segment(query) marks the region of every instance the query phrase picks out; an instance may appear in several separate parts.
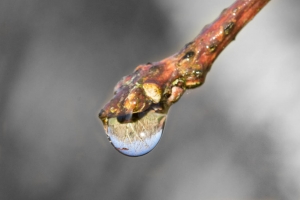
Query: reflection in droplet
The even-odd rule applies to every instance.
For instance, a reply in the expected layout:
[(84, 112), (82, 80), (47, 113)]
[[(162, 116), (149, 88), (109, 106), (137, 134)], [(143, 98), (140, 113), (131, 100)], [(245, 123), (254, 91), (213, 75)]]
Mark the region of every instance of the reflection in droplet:
[(129, 117), (133, 120), (130, 122), (124, 123), (121, 121), (129, 121), (127, 116), (123, 118), (117, 117), (107, 119), (107, 135), (111, 143), (117, 150), (123, 154), (130, 156), (141, 156), (148, 153), (156, 146), (160, 139), (163, 132), (166, 117), (166, 113), (158, 113), (153, 110), (142, 114), (141, 119), (134, 114)]

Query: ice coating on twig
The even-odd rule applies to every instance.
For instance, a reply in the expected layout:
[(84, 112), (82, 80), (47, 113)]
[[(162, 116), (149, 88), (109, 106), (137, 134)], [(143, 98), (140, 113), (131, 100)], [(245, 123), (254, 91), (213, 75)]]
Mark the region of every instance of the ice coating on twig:
[[(159, 113), (158, 116), (167, 114), (169, 107), (181, 98), (186, 89), (194, 88), (203, 84), (207, 74), (216, 58), (231, 41), (233, 41), (240, 30), (270, 1), (268, 0), (238, 0), (228, 8), (223, 10), (219, 17), (213, 23), (206, 25), (198, 36), (192, 41), (186, 44), (182, 50), (175, 54), (158, 62), (149, 63), (138, 66), (131, 74), (126, 76), (115, 86), (113, 98), (100, 110), (99, 117), (102, 122), (110, 140), (115, 147), (120, 150), (116, 145), (129, 140), (132, 144), (139, 144), (138, 140), (144, 140), (138, 137), (138, 130), (145, 131), (136, 125), (145, 116), (144, 122), (148, 124), (153, 122), (152, 115), (147, 113)], [(119, 141), (113, 139), (115, 135), (123, 135), (122, 131), (129, 131), (128, 127), (133, 127), (137, 130), (132, 129), (133, 136), (128, 135)], [(153, 145), (146, 151), (151, 151), (158, 141)], [(111, 121), (114, 121), (114, 128), (110, 127)], [(128, 151), (132, 151), (125, 146), (123, 150)], [(162, 131), (153, 131), (161, 135)], [(124, 123), (127, 128), (122, 129)], [(133, 156), (139, 156), (138, 152)], [(157, 123), (161, 123), (158, 119)], [(132, 148), (137, 148), (133, 145)], [(117, 132), (111, 130), (118, 130)]]

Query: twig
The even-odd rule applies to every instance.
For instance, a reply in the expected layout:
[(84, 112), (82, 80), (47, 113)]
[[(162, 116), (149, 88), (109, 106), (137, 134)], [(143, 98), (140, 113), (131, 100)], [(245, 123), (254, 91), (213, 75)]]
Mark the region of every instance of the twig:
[[(113, 117), (130, 116), (117, 119), (121, 122), (129, 122), (133, 120), (138, 120), (132, 118), (133, 114), (147, 112), (154, 109), (157, 112), (166, 113), (171, 105), (181, 97), (186, 89), (194, 88), (203, 84), (206, 76), (216, 58), (229, 43), (234, 40), (238, 32), (266, 5), (270, 0), (238, 0), (232, 5), (223, 11), (219, 17), (212, 23), (204, 27), (202, 31), (193, 41), (189, 43), (179, 52), (174, 55), (160, 61), (141, 65), (136, 68), (133, 73), (123, 78), (116, 86), (114, 90), (114, 97), (104, 107), (100, 112), (99, 117), (106, 126), (108, 119)], [(143, 114), (138, 117), (141, 118)]]

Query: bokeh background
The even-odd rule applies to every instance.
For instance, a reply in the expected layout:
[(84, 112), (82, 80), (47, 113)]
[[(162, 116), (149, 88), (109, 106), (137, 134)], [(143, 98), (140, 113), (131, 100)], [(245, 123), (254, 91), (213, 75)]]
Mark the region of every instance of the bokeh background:
[(155, 149), (144, 157), (132, 158), (121, 155), (110, 145), (97, 115), (103, 105), (111, 98), (114, 85), (125, 75), (130, 73), (138, 64), (159, 60), (176, 52), (197, 35), (205, 24), (212, 22), (234, 0), (162, 0), (145, 1), (131, 0), (122, 1), (112, 0), (52, 0), (1, 0), (0, 5), (0, 184), (0, 196), (1, 200), (103, 199), (158, 199), (253, 200), (291, 200), (300, 199), (300, 74), (299, 61), (300, 43), (299, 34), (300, 0), (271, 1), (245, 28), (215, 62), (203, 87), (186, 92), (180, 101), (173, 106), (169, 113), (163, 137)]

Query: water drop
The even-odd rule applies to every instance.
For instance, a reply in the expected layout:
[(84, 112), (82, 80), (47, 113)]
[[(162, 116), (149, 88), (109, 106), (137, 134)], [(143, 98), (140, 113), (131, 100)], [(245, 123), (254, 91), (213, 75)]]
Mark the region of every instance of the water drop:
[(196, 54), (192, 51), (187, 52), (185, 55), (184, 55), (182, 59), (190, 59), (191, 58)]
[(217, 45), (213, 44), (209, 44), (211, 45), (207, 45), (206, 47), (209, 51), (211, 53), (215, 51), (217, 47)]
[(224, 32), (226, 36), (227, 35), (230, 33), (234, 26), (234, 23), (232, 22), (230, 22), (226, 24), (224, 28)]
[(165, 123), (166, 118), (166, 114), (157, 112), (153, 110), (147, 112), (137, 113), (130, 115), (108, 118), (106, 122), (106, 129), (107, 135), (111, 143), (119, 152), (128, 156), (141, 156), (148, 153), (156, 146), (160, 139), (162, 135)]

